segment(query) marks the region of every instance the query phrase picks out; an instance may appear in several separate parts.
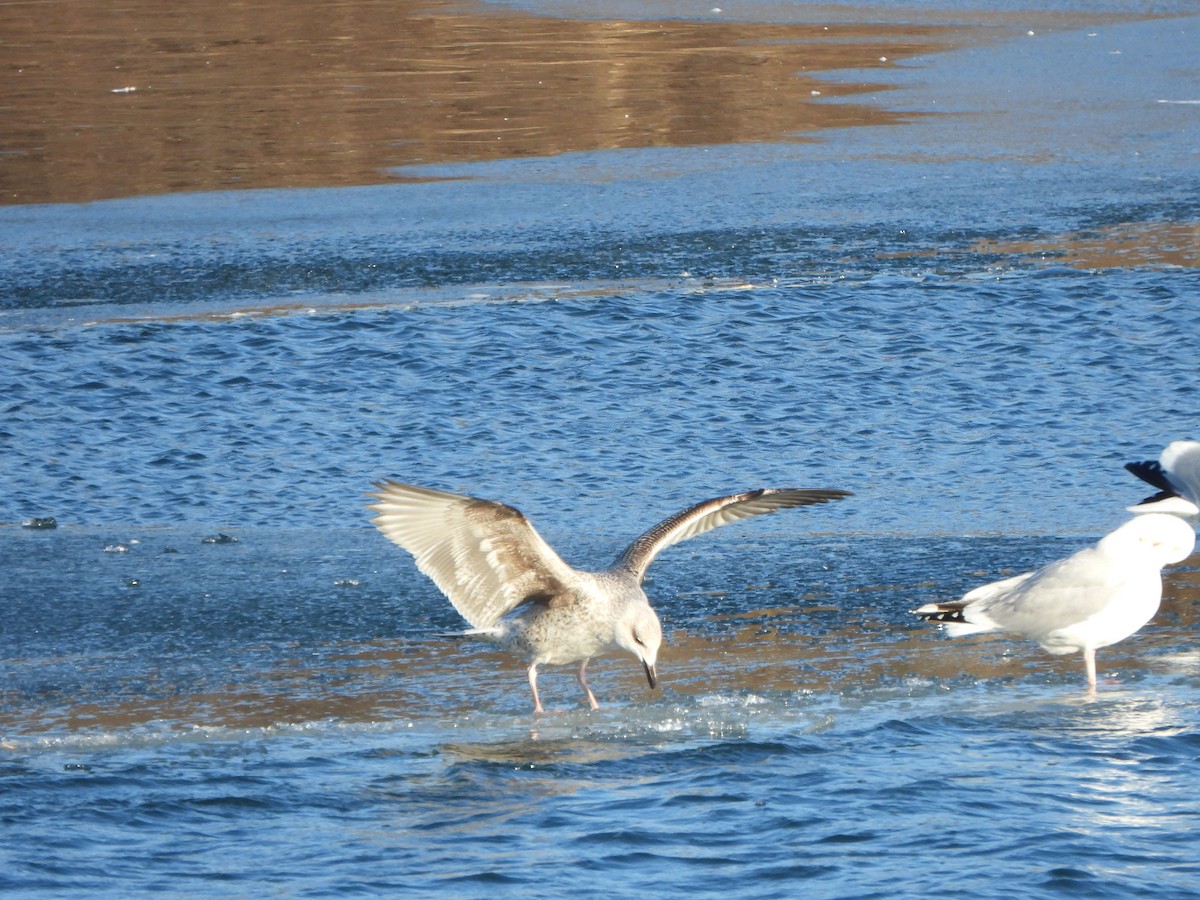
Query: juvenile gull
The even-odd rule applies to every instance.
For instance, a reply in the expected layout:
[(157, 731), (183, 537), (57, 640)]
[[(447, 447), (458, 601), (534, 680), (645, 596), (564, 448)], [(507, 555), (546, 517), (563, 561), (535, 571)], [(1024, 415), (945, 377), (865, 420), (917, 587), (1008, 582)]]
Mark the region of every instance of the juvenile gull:
[(599, 706), (586, 680), (585, 669), (591, 657), (622, 648), (641, 661), (651, 688), (657, 686), (656, 661), (661, 641), (661, 625), (641, 586), (647, 568), (662, 549), (722, 525), (782, 509), (830, 502), (850, 495), (846, 491), (827, 489), (760, 489), (704, 501), (666, 519), (633, 541), (606, 571), (579, 571), (564, 562), (518, 510), (501, 503), (385, 480), (374, 484), (373, 522), (388, 538), (412, 554), (419, 569), (431, 579), (472, 627), (466, 634), (485, 637), (528, 660), (528, 677), (536, 712), (543, 712), (536, 684), (538, 665), (580, 663), (577, 677), (592, 710)]
[(1161, 567), (1184, 560), (1196, 544), (1193, 529), (1177, 516), (1152, 513), (1133, 518), (1088, 548), (1034, 571), (978, 587), (956, 601), (927, 604), (913, 611), (925, 620), (940, 623), (951, 636), (999, 630), (1031, 638), (1053, 655), (1083, 651), (1089, 687), (1096, 688), (1095, 651), (1132, 635), (1151, 619), (1159, 607), (1162, 592)]
[(1168, 445), (1161, 454), (1159, 461), (1134, 462), (1126, 464), (1126, 469), (1160, 491), (1156, 494), (1127, 509), (1134, 512), (1160, 512), (1191, 516), (1200, 515), (1200, 442), (1189, 440), (1178, 440)]

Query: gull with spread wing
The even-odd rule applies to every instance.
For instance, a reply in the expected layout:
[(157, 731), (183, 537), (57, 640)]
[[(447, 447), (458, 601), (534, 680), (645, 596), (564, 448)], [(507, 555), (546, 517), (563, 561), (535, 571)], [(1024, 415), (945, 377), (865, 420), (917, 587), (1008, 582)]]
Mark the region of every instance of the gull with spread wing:
[(1200, 442), (1192, 440), (1177, 440), (1168, 445), (1163, 451), (1158, 461), (1145, 461), (1128, 463), (1124, 468), (1159, 490), (1156, 494), (1127, 509), (1134, 512), (1156, 512), (1190, 516), (1200, 515)]
[(592, 709), (599, 706), (585, 678), (590, 658), (614, 650), (626, 650), (641, 661), (651, 688), (657, 685), (656, 662), (662, 636), (660, 622), (641, 586), (646, 570), (662, 549), (717, 527), (777, 510), (830, 502), (849, 496), (849, 492), (831, 489), (760, 489), (704, 501), (664, 520), (633, 541), (605, 571), (580, 571), (566, 564), (516, 508), (497, 502), (386, 480), (374, 484), (373, 521), (385, 536), (412, 554), (420, 571), (429, 576), (472, 627), (466, 634), (487, 638), (528, 660), (528, 679), (537, 713), (543, 711), (537, 688), (538, 665), (579, 663), (578, 680)]

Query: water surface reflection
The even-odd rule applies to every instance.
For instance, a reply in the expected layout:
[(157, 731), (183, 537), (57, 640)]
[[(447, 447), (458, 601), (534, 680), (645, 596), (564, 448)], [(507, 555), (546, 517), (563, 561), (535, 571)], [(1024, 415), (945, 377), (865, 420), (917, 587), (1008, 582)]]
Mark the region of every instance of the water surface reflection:
[[(0, 203), (75, 202), (130, 195), (233, 188), (339, 186), (393, 181), (388, 168), (424, 163), (476, 161), (602, 149), (776, 141), (831, 127), (886, 124), (906, 118), (873, 102), (827, 102), (882, 89), (861, 74), (962, 43), (968, 32), (940, 26), (846, 24), (824, 25), (679, 21), (572, 21), (428, 0), (344, 0), (224, 4), (217, 16), (207, 4), (165, 5), (145, 0), (120, 5), (40, 1), (0, 7), (0, 25), (10, 63), (5, 79), (5, 137), (0, 148)], [(856, 78), (834, 81), (827, 76), (833, 70), (857, 70)]]

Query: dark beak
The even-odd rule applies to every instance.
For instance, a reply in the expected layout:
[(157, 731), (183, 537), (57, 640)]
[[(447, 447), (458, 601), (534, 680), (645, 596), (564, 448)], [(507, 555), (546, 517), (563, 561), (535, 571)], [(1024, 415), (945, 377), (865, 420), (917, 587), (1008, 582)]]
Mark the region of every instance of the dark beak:
[(645, 670), (650, 687), (653, 689), (657, 687), (657, 676), (655, 667), (643, 661), (643, 666)]

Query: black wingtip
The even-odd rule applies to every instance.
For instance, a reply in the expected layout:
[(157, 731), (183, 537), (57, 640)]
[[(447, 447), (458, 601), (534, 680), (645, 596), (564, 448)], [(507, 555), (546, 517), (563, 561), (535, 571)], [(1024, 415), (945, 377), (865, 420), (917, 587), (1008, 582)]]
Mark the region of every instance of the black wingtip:
[(959, 622), (966, 622), (964, 611), (965, 605), (958, 602), (949, 602), (941, 604), (931, 604), (911, 611), (925, 621), (938, 623)]
[(1179, 496), (1171, 485), (1161, 464), (1156, 461), (1143, 461), (1125, 464), (1125, 469), (1140, 479), (1158, 489), (1158, 493), (1141, 501), (1139, 505), (1148, 504), (1170, 499)]
[(925, 621), (942, 623), (947, 622), (964, 622), (965, 618), (962, 610), (945, 610), (929, 613), (918, 613)]
[(1133, 462), (1125, 464), (1124, 468), (1135, 476), (1156, 488), (1172, 496), (1176, 495), (1172, 488), (1160, 463), (1156, 461), (1143, 461), (1141, 462)]

